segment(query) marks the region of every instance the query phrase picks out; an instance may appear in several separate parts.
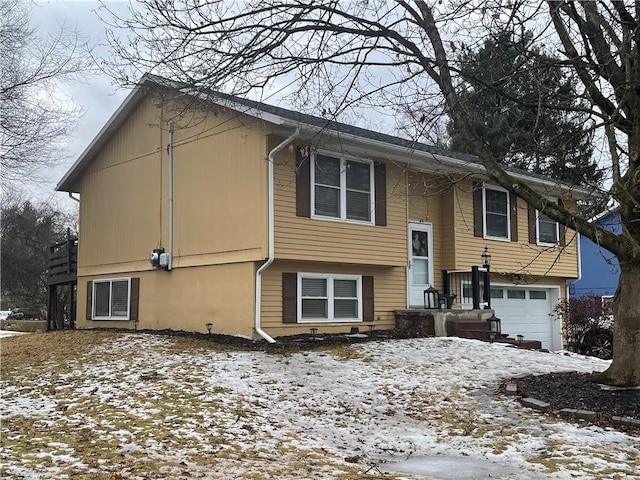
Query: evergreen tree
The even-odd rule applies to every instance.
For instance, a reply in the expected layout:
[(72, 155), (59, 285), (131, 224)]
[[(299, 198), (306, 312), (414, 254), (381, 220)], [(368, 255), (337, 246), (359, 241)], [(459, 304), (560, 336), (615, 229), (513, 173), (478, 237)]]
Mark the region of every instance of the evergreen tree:
[[(476, 52), (463, 47), (457, 58), (464, 82), (460, 97), (467, 110), (471, 126), (497, 159), (505, 164), (567, 182), (584, 185), (598, 186), (604, 176), (592, 158), (593, 131), (590, 127), (590, 117), (586, 110), (580, 110), (585, 102), (577, 91), (577, 79), (571, 71), (561, 66), (559, 60), (541, 52), (539, 48), (533, 47), (531, 32), (518, 36), (508, 31), (502, 31), (488, 39)], [(446, 126), (451, 139), (449, 149), (473, 154), (463, 135), (455, 130), (452, 121)]]

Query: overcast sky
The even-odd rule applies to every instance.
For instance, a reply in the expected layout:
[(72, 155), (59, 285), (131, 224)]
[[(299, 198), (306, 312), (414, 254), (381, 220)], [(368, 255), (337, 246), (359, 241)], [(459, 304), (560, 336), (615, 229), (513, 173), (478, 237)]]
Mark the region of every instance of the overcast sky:
[[(66, 156), (57, 168), (42, 173), (42, 177), (37, 183), (28, 187), (28, 194), (41, 200), (58, 202), (64, 205), (75, 205), (65, 193), (54, 193), (56, 185), (105, 124), (130, 91), (117, 88), (107, 75), (87, 76), (86, 82), (65, 85), (65, 94), (84, 110), (84, 114), (68, 144)], [(94, 48), (94, 55), (98, 57), (108, 55), (110, 50), (106, 44), (105, 31), (107, 27), (96, 13), (100, 6), (99, 0), (36, 0), (31, 9), (31, 22), (42, 35), (55, 34), (63, 24), (68, 27), (76, 29)], [(282, 97), (290, 90), (291, 78), (275, 78), (262, 98), (261, 92), (255, 92), (255, 99), (277, 104), (281, 103)], [(128, 14), (128, 0), (103, 0), (109, 9), (123, 16)], [(375, 120), (370, 116), (360, 118), (361, 126), (372, 128), (382, 131), (386, 130), (383, 120)], [(343, 121), (356, 123), (352, 117), (342, 117)], [(286, 100), (281, 106), (290, 106)]]
[[(28, 194), (40, 200), (48, 201), (52, 199), (64, 205), (72, 205), (66, 193), (55, 193), (55, 186), (104, 125), (129, 92), (113, 85), (110, 78), (105, 75), (88, 75), (84, 82), (64, 85), (64, 95), (73, 98), (74, 102), (83, 109), (84, 113), (73, 135), (68, 142), (66, 156), (57, 168), (41, 172), (41, 180), (28, 188)], [(90, 44), (95, 46), (95, 55), (103, 55), (108, 51), (105, 45), (105, 26), (94, 12), (99, 6), (98, 0), (50, 0), (46, 2), (42, 1), (33, 4), (31, 12), (31, 24), (38, 29), (40, 34), (55, 34), (63, 24), (76, 29)], [(110, 8), (126, 8), (127, 3), (121, 0), (117, 1), (106, 1)]]

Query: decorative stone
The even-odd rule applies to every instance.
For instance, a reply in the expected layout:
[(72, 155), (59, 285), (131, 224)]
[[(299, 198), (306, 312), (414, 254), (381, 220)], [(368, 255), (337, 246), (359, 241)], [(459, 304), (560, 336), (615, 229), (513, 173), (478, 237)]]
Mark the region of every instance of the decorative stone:
[(627, 417), (613, 416), (612, 417), (612, 424), (617, 426), (626, 424)]
[(577, 411), (578, 410), (574, 409), (565, 408), (560, 410), (560, 416), (563, 418), (574, 418), (576, 415)]
[(531, 397), (527, 397), (522, 399), (522, 404), (527, 407), (543, 411), (550, 407), (550, 404)]
[(595, 421), (597, 418), (597, 413), (593, 411), (581, 410), (577, 410), (575, 415), (578, 418), (589, 421)]
[(517, 384), (512, 383), (508, 383), (507, 385), (506, 383), (505, 391), (506, 395), (513, 396), (517, 395), (518, 389)]

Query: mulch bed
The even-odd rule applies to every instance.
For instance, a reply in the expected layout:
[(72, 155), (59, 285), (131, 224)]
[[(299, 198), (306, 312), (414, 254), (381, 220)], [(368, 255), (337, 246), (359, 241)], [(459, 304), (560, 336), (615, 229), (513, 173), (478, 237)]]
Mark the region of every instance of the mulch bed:
[(640, 389), (609, 389), (594, 382), (590, 374), (573, 372), (555, 373), (541, 375), (533, 375), (509, 380), (502, 383), (516, 383), (518, 387), (518, 395), (522, 397), (532, 397), (551, 404), (551, 413), (555, 413), (564, 408), (594, 411), (599, 414), (596, 424), (604, 426), (609, 425), (612, 416), (640, 418)]

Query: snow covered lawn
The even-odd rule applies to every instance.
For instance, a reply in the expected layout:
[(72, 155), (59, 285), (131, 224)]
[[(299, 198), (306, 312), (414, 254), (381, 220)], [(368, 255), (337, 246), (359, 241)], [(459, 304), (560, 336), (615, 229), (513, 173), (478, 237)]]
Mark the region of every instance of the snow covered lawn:
[[(540, 353), (458, 338), (429, 338), (366, 343), (291, 354), (272, 354), (226, 348), (207, 341), (151, 335), (72, 331), (2, 338), (2, 370), (0, 411), (2, 415), (1, 477), (39, 479), (147, 479), (238, 478), (255, 479), (314, 478), (347, 479), (382, 478), (381, 472), (402, 460), (430, 461), (460, 459), (483, 462), (495, 469), (491, 478), (612, 479), (640, 478), (640, 438), (614, 430), (564, 421), (539, 414), (495, 392), (502, 378), (523, 374), (573, 370), (589, 372), (606, 368), (606, 361), (575, 355)], [(408, 474), (388, 473), (383, 478), (419, 478)], [(458, 478), (445, 474), (428, 478)]]

